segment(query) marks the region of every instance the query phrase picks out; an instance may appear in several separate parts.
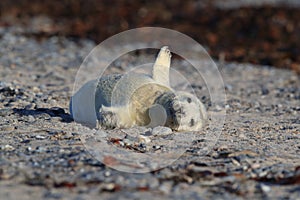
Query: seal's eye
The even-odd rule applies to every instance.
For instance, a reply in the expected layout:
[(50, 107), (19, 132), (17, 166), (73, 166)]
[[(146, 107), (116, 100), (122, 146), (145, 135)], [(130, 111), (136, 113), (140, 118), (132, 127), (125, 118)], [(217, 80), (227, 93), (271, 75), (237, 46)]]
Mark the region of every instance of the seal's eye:
[(190, 122), (190, 126), (194, 126), (195, 122), (194, 119), (191, 119)]
[(187, 100), (188, 103), (191, 103), (192, 99), (191, 101), (191, 98), (188, 97)]

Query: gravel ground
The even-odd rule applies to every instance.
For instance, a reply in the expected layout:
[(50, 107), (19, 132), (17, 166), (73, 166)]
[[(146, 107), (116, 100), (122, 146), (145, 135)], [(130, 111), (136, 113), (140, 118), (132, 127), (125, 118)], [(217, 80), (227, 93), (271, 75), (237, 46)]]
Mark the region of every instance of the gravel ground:
[[(19, 28), (0, 29), (0, 156), (0, 199), (153, 199), (269, 199), (299, 199), (300, 192), (300, 77), (290, 71), (266, 67), (256, 67), (248, 64), (228, 63), (218, 63), (224, 80), (227, 98), (225, 107), (227, 112), (222, 134), (217, 143), (208, 155), (199, 156), (203, 140), (194, 140), (182, 156), (168, 167), (148, 173), (140, 174), (126, 173), (109, 168), (90, 155), (81, 141), (79, 130), (83, 127), (73, 122), (68, 112), (68, 105), (78, 67), (95, 44), (87, 40), (74, 41), (65, 38), (53, 37), (39, 41), (29, 37)], [(136, 56), (131, 55), (123, 62), (118, 62), (118, 70), (122, 71), (122, 67), (131, 64), (144, 55)], [(205, 98), (206, 94), (203, 90), (203, 100), (210, 113), (210, 102)], [(212, 130), (204, 127), (203, 134)], [(108, 158), (107, 163), (113, 164), (114, 160)]]

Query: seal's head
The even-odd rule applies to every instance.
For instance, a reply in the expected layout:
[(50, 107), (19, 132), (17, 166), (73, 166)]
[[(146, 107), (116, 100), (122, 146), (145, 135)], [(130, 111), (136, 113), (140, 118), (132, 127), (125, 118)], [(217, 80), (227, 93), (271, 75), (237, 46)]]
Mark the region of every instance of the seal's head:
[(155, 102), (161, 105), (165, 108), (167, 114), (167, 118), (165, 126), (172, 128), (173, 130), (182, 131), (197, 131), (201, 129), (204, 125), (205, 121), (207, 117), (206, 111), (204, 106), (197, 97), (189, 93), (185, 92), (168, 92), (161, 95)]

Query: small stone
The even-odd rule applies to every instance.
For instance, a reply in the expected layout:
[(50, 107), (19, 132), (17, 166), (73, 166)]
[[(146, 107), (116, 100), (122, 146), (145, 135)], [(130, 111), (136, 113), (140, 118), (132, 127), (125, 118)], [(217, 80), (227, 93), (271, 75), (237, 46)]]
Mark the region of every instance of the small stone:
[(269, 171), (263, 171), (259, 173), (258, 176), (259, 177), (263, 177), (267, 176), (268, 172)]
[(242, 165), (235, 159), (232, 159), (232, 163), (237, 166), (238, 166)]
[(221, 151), (228, 150), (228, 146), (224, 144), (222, 145), (218, 148), (218, 151)]
[(146, 136), (141, 135), (139, 136), (138, 137), (138, 141), (141, 143), (145, 143), (146, 144), (151, 142), (151, 139), (150, 138)]
[(13, 151), (15, 148), (12, 146), (8, 144), (3, 147), (2, 148), (3, 150), (8, 151)]
[(245, 134), (243, 133), (241, 133), (241, 135), (240, 133), (238, 137), (242, 139), (246, 139), (247, 138)]
[(52, 117), (52, 120), (55, 121), (61, 121), (61, 117)]
[(23, 143), (30, 143), (30, 140), (28, 139), (24, 139), (20, 142)]
[(65, 110), (59, 107), (52, 107), (51, 109), (51, 113), (52, 111), (55, 115), (64, 114), (65, 114)]
[(16, 128), (13, 126), (2, 126), (0, 129), (2, 131), (12, 131)]
[(36, 147), (36, 151), (35, 149), (36, 152), (41, 153), (46, 151), (46, 148), (42, 147), (43, 146), (40, 146)]
[(263, 184), (260, 185), (262, 191), (266, 193), (269, 193), (271, 191), (271, 187), (267, 185)]
[(139, 146), (138, 146), (140, 150), (144, 151), (148, 150), (146, 144), (144, 143), (140, 143)]
[(242, 167), (243, 171), (247, 171), (249, 168), (249, 167), (245, 165)]
[(127, 134), (126, 137), (130, 137), (129, 136), (133, 137), (137, 137), (142, 134), (144, 135), (150, 131), (152, 129), (140, 126), (136, 127), (134, 127), (127, 129), (125, 129), (121, 130)]
[(57, 105), (57, 101), (54, 99), (50, 99), (52, 100), (49, 100), (50, 105), (53, 106)]
[(157, 178), (150, 178), (150, 180), (148, 180), (148, 185), (150, 189), (155, 189), (159, 187), (159, 182)]
[(103, 185), (104, 186), (100, 189), (103, 191), (106, 191), (111, 192), (115, 190), (116, 186), (114, 183), (110, 183)]
[(168, 182), (164, 182), (160, 185), (159, 190), (165, 194), (166, 194), (166, 195), (170, 193), (173, 185), (173, 182), (169, 181)]
[(109, 171), (105, 171), (104, 174), (104, 176), (109, 177), (107, 176), (111, 176), (111, 172)]
[(125, 138), (124, 140), (123, 138), (123, 142), (125, 146), (129, 146), (133, 145), (134, 142), (131, 140)]
[(232, 91), (233, 87), (233, 86), (229, 84), (225, 84), (225, 89), (229, 91)]
[(36, 93), (40, 92), (40, 89), (37, 87), (35, 85), (32, 89), (33, 92)]
[(30, 122), (34, 122), (35, 120), (35, 119), (32, 115), (28, 115), (28, 117), (27, 121)]
[(9, 109), (0, 109), (0, 116), (2, 117), (6, 117), (13, 113), (13, 110)]
[(271, 126), (267, 123), (263, 124), (263, 127), (269, 127)]
[(269, 94), (269, 90), (265, 87), (262, 87), (261, 90), (262, 95), (266, 95)]
[(45, 113), (42, 113), (37, 116), (41, 119), (48, 120), (52, 119), (51, 118), (51, 116), (49, 114)]
[(123, 147), (124, 145), (125, 147), (125, 145), (123, 141), (119, 141), (119, 145)]
[(218, 105), (215, 106), (216, 111), (222, 111), (223, 110), (222, 106)]
[(132, 141), (137, 141), (137, 137), (132, 135), (126, 134), (125, 139)]
[(35, 136), (36, 139), (40, 139), (41, 140), (46, 138), (46, 136), (38, 135)]
[(251, 165), (251, 167), (252, 169), (256, 169), (260, 168), (260, 164), (259, 163), (255, 163)]
[(153, 133), (151, 134), (155, 136), (156, 135), (161, 135), (159, 136), (163, 135), (167, 135), (172, 134), (172, 129), (171, 129), (167, 127), (160, 126), (153, 128), (153, 129), (151, 133)]
[(161, 148), (161, 146), (159, 145), (154, 145), (153, 148), (155, 150), (157, 150)]
[[(26, 111), (27, 110), (34, 109), (36, 105), (35, 103), (31, 103), (25, 106)], [(29, 100), (28, 99), (28, 101), (29, 101)]]

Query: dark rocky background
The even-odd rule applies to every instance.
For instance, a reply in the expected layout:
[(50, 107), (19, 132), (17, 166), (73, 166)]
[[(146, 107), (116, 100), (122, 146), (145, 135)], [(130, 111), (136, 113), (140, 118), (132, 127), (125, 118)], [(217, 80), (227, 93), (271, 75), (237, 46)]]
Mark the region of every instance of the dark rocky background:
[(241, 62), (249, 62), (254, 64), (267, 65), (295, 70), (300, 73), (300, 11), (297, 1), (271, 1), (250, 1), (236, 0), (226, 1), (190, 0), (142, 1), (110, 0), (80, 0), (76, 1), (64, 0), (41, 1), (37, 0), (0, 0), (0, 28), (20, 24), (32, 29), (32, 35), (41, 38), (57, 35), (68, 36), (75, 38), (89, 38), (99, 42), (119, 32), (129, 29), (146, 26), (158, 26), (177, 30), (190, 36), (206, 47), (209, 52), (214, 58), (228, 61)]

